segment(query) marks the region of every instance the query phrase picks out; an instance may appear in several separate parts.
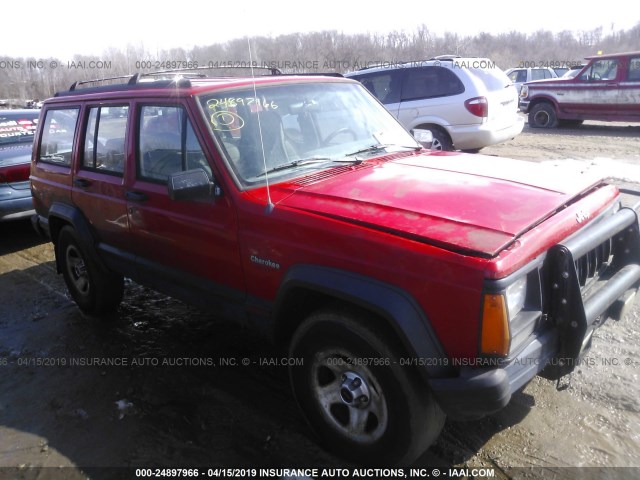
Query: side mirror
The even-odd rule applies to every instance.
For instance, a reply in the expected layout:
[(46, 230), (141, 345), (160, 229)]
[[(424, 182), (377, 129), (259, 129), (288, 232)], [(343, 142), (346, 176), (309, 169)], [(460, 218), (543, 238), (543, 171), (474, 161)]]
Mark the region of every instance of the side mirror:
[(215, 184), (211, 182), (207, 173), (201, 168), (191, 170), (175, 172), (168, 177), (168, 193), (171, 200), (194, 200), (208, 198), (214, 195), (219, 195), (219, 189)]
[(412, 133), (414, 137), (418, 142), (422, 144), (424, 148), (429, 149), (432, 147), (433, 140), (433, 136), (431, 130), (421, 129), (412, 129)]

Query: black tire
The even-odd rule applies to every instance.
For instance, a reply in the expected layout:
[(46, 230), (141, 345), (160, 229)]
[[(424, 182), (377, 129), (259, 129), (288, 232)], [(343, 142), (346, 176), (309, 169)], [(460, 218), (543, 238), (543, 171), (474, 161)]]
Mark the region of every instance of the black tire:
[(72, 297), (82, 311), (88, 314), (97, 316), (114, 311), (122, 300), (124, 289), (124, 282), (123, 277), (111, 272), (106, 272), (93, 262), (90, 256), (86, 254), (79, 242), (75, 230), (70, 226), (64, 226), (59, 233), (56, 245), (56, 253), (66, 285)]
[(531, 110), (528, 115), (528, 121), (530, 127), (537, 128), (556, 128), (558, 125), (558, 119), (554, 107), (548, 103), (537, 103)]
[(439, 128), (427, 127), (427, 130), (431, 131), (433, 138), (433, 142), (430, 150), (445, 151), (453, 151), (453, 144), (451, 139), (447, 133), (443, 130)]
[(313, 314), (298, 328), (291, 343), (290, 357), (303, 359), (303, 365), (290, 366), (290, 379), (295, 396), (308, 421), (326, 448), (347, 459), (358, 463), (384, 466), (409, 464), (427, 449), (438, 436), (444, 424), (445, 416), (425, 384), (411, 368), (400, 365), (399, 356), (380, 333), (371, 328), (360, 312), (347, 309), (328, 309)]

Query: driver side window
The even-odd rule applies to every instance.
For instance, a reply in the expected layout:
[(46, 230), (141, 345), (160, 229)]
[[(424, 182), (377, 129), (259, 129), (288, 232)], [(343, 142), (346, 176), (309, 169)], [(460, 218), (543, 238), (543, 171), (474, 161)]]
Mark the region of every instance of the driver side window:
[(138, 156), (137, 173), (140, 178), (157, 183), (165, 183), (171, 173), (199, 168), (203, 168), (212, 179), (212, 172), (185, 110), (178, 106), (143, 106), (141, 110), (138, 137)]
[(597, 60), (581, 75), (580, 80), (589, 82), (610, 81), (617, 79), (618, 64), (618, 60), (605, 59), (601, 60)]

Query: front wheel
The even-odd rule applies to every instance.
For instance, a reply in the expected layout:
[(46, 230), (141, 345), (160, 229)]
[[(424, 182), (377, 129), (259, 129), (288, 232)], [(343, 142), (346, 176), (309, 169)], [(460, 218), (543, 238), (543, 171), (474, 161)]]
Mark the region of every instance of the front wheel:
[(298, 328), (291, 343), (290, 357), (302, 359), (302, 365), (290, 366), (290, 377), (294, 393), (307, 419), (326, 447), (341, 456), (358, 463), (383, 465), (408, 464), (425, 451), (438, 436), (443, 426), (445, 417), (423, 381), (409, 367), (401, 366), (397, 353), (359, 312), (338, 309), (320, 311), (310, 317)]
[(93, 262), (81, 246), (74, 228), (65, 225), (60, 231), (56, 246), (56, 254), (67, 287), (73, 299), (84, 313), (98, 315), (111, 312), (118, 306), (123, 297), (124, 285), (123, 277), (111, 272), (106, 272)]
[(556, 128), (558, 125), (558, 119), (554, 107), (548, 103), (537, 103), (528, 114), (528, 122), (531, 127), (538, 128)]

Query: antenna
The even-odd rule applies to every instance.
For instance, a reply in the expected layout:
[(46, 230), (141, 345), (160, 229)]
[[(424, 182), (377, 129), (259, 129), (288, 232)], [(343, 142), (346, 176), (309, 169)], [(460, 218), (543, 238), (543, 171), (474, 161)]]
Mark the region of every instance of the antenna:
[[(272, 212), (274, 208), (274, 204), (272, 202), (270, 192), (270, 187), (267, 169), (266, 156), (264, 146), (260, 117), (260, 111), (259, 107), (256, 111), (258, 122), (258, 128), (262, 154), (267, 195), (267, 208), (266, 213), (268, 214)], [(251, 73), (253, 86), (255, 105), (261, 105), (257, 97), (257, 93), (255, 80), (251, 46), (249, 37), (247, 37)]]

